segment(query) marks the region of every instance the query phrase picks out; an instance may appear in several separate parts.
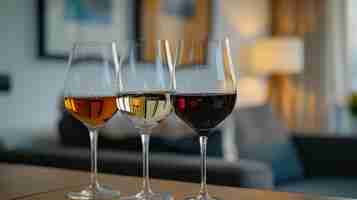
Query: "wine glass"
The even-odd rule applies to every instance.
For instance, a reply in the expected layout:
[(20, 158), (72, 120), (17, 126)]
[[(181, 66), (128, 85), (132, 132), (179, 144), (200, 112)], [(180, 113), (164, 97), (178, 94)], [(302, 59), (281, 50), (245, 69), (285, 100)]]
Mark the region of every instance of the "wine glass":
[(66, 76), (64, 92), (64, 101), (65, 107), (69, 113), (83, 123), (87, 127), (89, 131), (91, 151), (91, 170), (90, 185), (86, 188), (79, 192), (71, 192), (67, 194), (68, 198), (77, 200), (100, 199), (108, 199), (118, 197), (120, 193), (103, 186), (99, 185), (97, 178), (97, 146), (98, 130), (106, 124), (118, 110), (116, 102), (117, 82), (117, 71), (119, 67), (116, 52), (116, 47), (115, 43), (104, 43), (88, 42), (86, 43), (78, 43), (74, 45), (69, 58), (69, 66)]
[(129, 119), (138, 130), (141, 136), (143, 156), (143, 171), (142, 190), (138, 194), (123, 199), (144, 200), (151, 200), (172, 199), (171, 195), (167, 193), (154, 193), (150, 187), (149, 170), (149, 142), (152, 129), (171, 114), (172, 108), (170, 96), (174, 90), (173, 67), (168, 41), (162, 40), (154, 40), (152, 41), (129, 41), (120, 43), (118, 51), (119, 59), (119, 92), (117, 100), (119, 111), (129, 118)]
[(201, 188), (198, 196), (187, 198), (190, 200), (213, 200), (217, 199), (208, 194), (206, 183), (206, 155), (207, 141), (211, 130), (218, 126), (224, 120), (228, 117), (234, 108), (237, 96), (236, 81), (233, 64), (231, 58), (228, 38), (223, 40), (204, 41), (179, 41), (178, 44), (179, 49), (177, 55), (175, 67), (176, 91), (172, 96), (172, 102), (176, 115), (199, 134), (199, 139), (201, 151)]

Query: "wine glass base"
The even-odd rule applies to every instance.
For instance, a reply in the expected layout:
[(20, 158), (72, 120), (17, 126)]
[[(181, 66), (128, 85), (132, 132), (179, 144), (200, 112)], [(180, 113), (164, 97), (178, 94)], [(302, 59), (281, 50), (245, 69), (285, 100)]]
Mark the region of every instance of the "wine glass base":
[(211, 197), (211, 196), (207, 194), (208, 195), (199, 195), (195, 197), (190, 197), (184, 199), (186, 200), (220, 200), (220, 199), (215, 197)]
[(90, 186), (79, 192), (69, 192), (67, 195), (68, 198), (74, 200), (108, 200), (116, 198), (119, 198), (121, 192), (115, 191), (107, 187), (97, 185), (94, 189)]
[(174, 199), (172, 195), (168, 193), (147, 193), (141, 192), (137, 194), (132, 196), (121, 198), (121, 200), (172, 200)]

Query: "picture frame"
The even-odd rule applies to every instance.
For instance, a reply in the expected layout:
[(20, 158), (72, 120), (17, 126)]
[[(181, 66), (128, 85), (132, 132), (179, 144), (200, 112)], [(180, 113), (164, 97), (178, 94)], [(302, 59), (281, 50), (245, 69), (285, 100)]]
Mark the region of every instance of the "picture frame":
[(135, 28), (136, 16), (136, 10), (134, 1), (99, 0), (37, 0), (37, 9), (38, 39), (38, 57), (41, 59), (50, 59), (63, 60), (67, 59), (70, 50), (74, 42), (86, 42), (90, 41), (105, 42), (130, 39), (137, 37)]

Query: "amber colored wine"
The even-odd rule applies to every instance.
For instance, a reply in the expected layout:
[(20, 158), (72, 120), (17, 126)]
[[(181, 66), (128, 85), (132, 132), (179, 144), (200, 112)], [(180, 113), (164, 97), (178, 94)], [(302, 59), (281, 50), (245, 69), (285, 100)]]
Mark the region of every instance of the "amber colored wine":
[(141, 93), (140, 92), (136, 93), (130, 93), (122, 94), (117, 97), (117, 102), (119, 111), (126, 115), (134, 124), (138, 128), (151, 128), (155, 126), (169, 115), (172, 109), (170, 99), (170, 94), (167, 92), (145, 92)]
[(176, 94), (172, 95), (172, 100), (176, 115), (191, 127), (196, 130), (199, 134), (206, 135), (210, 129), (214, 128), (226, 118), (232, 111), (235, 105), (236, 99), (236, 93), (224, 94), (209, 94)]
[(92, 128), (102, 127), (107, 121), (111, 119), (114, 114), (118, 111), (116, 101), (116, 97), (112, 97), (65, 97), (64, 101), (65, 107), (73, 116), (82, 122), (86, 125)]

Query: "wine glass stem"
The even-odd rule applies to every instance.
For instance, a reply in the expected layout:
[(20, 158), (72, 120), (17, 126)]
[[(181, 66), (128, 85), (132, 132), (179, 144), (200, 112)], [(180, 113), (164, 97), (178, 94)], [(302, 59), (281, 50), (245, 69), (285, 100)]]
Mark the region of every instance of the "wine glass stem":
[(90, 183), (91, 189), (95, 189), (98, 185), (97, 176), (97, 148), (98, 134), (98, 130), (96, 129), (89, 129), (90, 136), (90, 140), (91, 158), (91, 181)]
[(200, 195), (205, 196), (206, 196), (208, 192), (207, 191), (207, 187), (206, 183), (207, 177), (207, 171), (206, 173), (207, 167), (206, 163), (207, 159), (207, 154), (206, 156), (207, 148), (207, 143), (208, 137), (206, 136), (200, 136), (199, 140), (200, 140), (201, 159), (201, 184)]
[(145, 194), (152, 193), (151, 186), (150, 186), (149, 167), (149, 148), (150, 134), (150, 130), (144, 129), (142, 130), (141, 131), (142, 148), (143, 164), (143, 183), (142, 187), (143, 191)]

